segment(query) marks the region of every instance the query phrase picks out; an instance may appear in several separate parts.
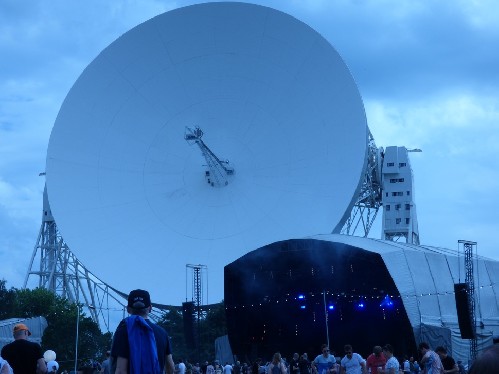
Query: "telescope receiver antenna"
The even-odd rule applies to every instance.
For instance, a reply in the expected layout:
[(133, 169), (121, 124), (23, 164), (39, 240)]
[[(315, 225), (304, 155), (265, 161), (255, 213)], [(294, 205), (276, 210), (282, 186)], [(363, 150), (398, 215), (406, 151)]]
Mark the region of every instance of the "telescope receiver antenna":
[(204, 133), (197, 125), (194, 129), (187, 127), (185, 129), (184, 139), (191, 145), (193, 144), (197, 144), (201, 151), (201, 152), (207, 163), (208, 169), (205, 173), (206, 181), (213, 187), (220, 187), (227, 186), (229, 182), (229, 177), (234, 175), (235, 169), (230, 165), (228, 160), (220, 160), (201, 139)]

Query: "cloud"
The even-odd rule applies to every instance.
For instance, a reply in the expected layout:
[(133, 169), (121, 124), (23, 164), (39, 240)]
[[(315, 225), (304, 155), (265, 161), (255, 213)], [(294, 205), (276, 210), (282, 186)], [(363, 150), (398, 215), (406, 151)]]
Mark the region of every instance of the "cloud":
[(30, 221), (26, 223), (29, 225), (39, 223), (34, 218), (33, 211), (38, 211), (41, 218), (42, 212), (39, 189), (36, 187), (23, 186), (20, 188), (0, 179), (0, 208), (3, 214), (5, 221), (9, 220), (10, 225), (19, 226), (24, 226), (24, 221)]
[[(369, 125), (376, 140), (381, 144), (404, 144), (410, 148), (415, 147), (421, 148), (430, 143), (438, 143), (447, 151), (463, 153), (471, 153), (470, 142), (483, 140), (482, 144), (473, 144), (480, 147), (481, 151), (497, 152), (499, 147), (494, 140), (498, 140), (499, 134), (499, 128), (496, 124), (499, 120), (499, 104), (496, 97), (478, 96), (467, 94), (455, 94), (454, 96), (446, 95), (431, 97), (417, 101), (377, 100), (366, 100), (365, 105)], [(449, 142), (457, 131), (460, 136)], [(488, 137), (476, 139), (477, 135), (482, 137), (484, 133)], [(470, 135), (463, 137), (463, 132)]]
[[(499, 77), (499, 49), (495, 48), (499, 39), (499, 22), (491, 21), (498, 17), (489, 15), (496, 6), (489, 2), (489, 8), (472, 2), (458, 2), (453, 1), (433, 2), (404, 2), (383, 1), (371, 2), (341, 1), (331, 2), (318, 11), (307, 15), (309, 20), (331, 43), (340, 53), (351, 69), (365, 98), (414, 98), (425, 95), (452, 90), (462, 90), (466, 87), (488, 91), (497, 94), (498, 87), (495, 83)], [(309, 2), (304, 2), (302, 7), (306, 7)]]
[[(458, 239), (477, 240), (480, 249), (497, 258), (495, 234), (499, 228), (497, 222), (499, 170), (499, 47), (499, 14), (495, 0), (400, 1), (395, 1), (257, 0), (261, 5), (270, 6), (288, 13), (305, 22), (324, 36), (339, 52), (350, 68), (364, 98), (369, 126), (379, 146), (398, 145), (423, 149), (423, 153), (410, 155), (416, 182), (416, 201), (418, 208), (421, 237), (424, 243), (455, 248)], [(0, 274), (8, 279), (10, 285), (20, 286), (27, 266), (40, 224), (43, 186), (43, 179), (37, 176), (43, 170), (50, 131), (66, 94), (86, 66), (109, 44), (129, 29), (167, 10), (196, 3), (192, 1), (159, 1), (143, 0), (70, 2), (63, 0), (32, 2), (20, 0), (2, 0), (0, 6), (0, 169)]]
[(481, 96), (477, 93), (457, 93), (453, 95), (439, 95), (415, 101), (379, 100), (366, 101), (366, 108), (369, 125), (378, 146), (404, 145), (410, 148), (423, 148), (423, 154), (411, 154), (411, 162), (415, 176), (416, 190), (416, 201), (419, 217), (420, 233), (423, 243), (451, 248), (455, 248), (458, 239), (475, 240), (481, 242), (481, 253), (493, 258), (495, 252), (494, 230), (488, 231), (485, 227), (497, 227), (497, 219), (495, 213), (499, 207), (499, 198), (496, 192), (499, 188), (499, 125), (499, 102), (495, 96)]
[[(0, 227), (2, 228), (0, 238), (0, 279), (6, 279), (8, 282), (8, 287), (21, 287), (29, 264), (30, 259), (36, 240), (38, 230), (40, 226), (42, 213), (41, 208), (41, 202), (37, 191), (24, 188), (20, 190), (5, 181), (0, 179)], [(39, 212), (36, 216), (32, 213)]]

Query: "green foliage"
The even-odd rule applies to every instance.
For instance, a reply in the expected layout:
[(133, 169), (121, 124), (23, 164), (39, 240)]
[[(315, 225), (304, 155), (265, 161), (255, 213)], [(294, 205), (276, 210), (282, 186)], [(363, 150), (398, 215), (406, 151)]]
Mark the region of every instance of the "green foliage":
[[(32, 290), (6, 289), (6, 280), (0, 280), (0, 319), (4, 319), (16, 317), (26, 318), (44, 316), (48, 323), (42, 339), (42, 350), (52, 350), (56, 352), (61, 371), (66, 370), (71, 371), (74, 367), (76, 334), (77, 312), (79, 316), (79, 340), (78, 351), (79, 363), (89, 359), (94, 359), (100, 362), (105, 358), (105, 352), (111, 346), (112, 334), (108, 333), (102, 334), (97, 324), (84, 314), (81, 307), (77, 306), (68, 300), (54, 294), (48, 290), (39, 288)], [(224, 303), (212, 304), (205, 312), (199, 322), (195, 321), (199, 343), (197, 348), (187, 347), (184, 334), (184, 328), (181, 309), (170, 310), (164, 313), (159, 324), (167, 330), (171, 340), (174, 359), (177, 360), (181, 358), (186, 362), (194, 363), (213, 360), (215, 356), (215, 339), (227, 334)]]
[(165, 328), (169, 334), (172, 345), (173, 356), (175, 361), (181, 358), (186, 362), (196, 363), (197, 362), (212, 361), (215, 356), (215, 339), (228, 333), (227, 332), (224, 303), (223, 302), (212, 305), (201, 318), (198, 325), (197, 320), (194, 321), (195, 329), (198, 333), (199, 345), (195, 348), (188, 347), (185, 340), (182, 313), (180, 310), (171, 310), (164, 313), (162, 319), (159, 324)]
[(172, 346), (172, 350), (174, 353), (174, 358), (178, 358), (185, 357), (185, 348), (186, 344), (185, 340), (183, 327), (182, 312), (179, 310), (171, 310), (164, 313), (161, 320), (158, 324), (165, 328), (168, 333), (170, 337), (170, 341)]
[(15, 289), (7, 290), (6, 285), (6, 280), (0, 280), (0, 320), (6, 319), (11, 317), (14, 306), (16, 295)]
[(50, 349), (56, 352), (61, 371), (65, 369), (69, 371), (74, 368), (76, 341), (77, 312), (79, 316), (78, 325), (79, 336), (78, 353), (79, 362), (89, 359), (95, 359), (102, 361), (105, 355), (105, 351), (110, 347), (111, 333), (102, 334), (97, 324), (82, 312), (82, 308), (66, 299), (54, 294), (46, 289), (39, 288), (32, 290), (27, 289), (19, 290), (15, 289), (7, 290), (5, 281), (0, 281), (0, 315), (2, 319), (18, 317), (27, 318), (42, 316), (46, 318), (48, 325), (44, 332), (41, 345), (43, 351)]

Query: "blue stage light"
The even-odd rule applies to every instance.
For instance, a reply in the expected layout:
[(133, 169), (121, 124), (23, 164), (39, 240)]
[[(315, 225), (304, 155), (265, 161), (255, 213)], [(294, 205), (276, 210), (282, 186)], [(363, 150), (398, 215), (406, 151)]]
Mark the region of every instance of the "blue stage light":
[(365, 302), (362, 300), (358, 301), (356, 304), (356, 308), (359, 310), (363, 310), (365, 307)]
[(386, 295), (380, 305), (380, 307), (385, 308), (391, 308), (395, 305), (390, 297), (391, 296)]

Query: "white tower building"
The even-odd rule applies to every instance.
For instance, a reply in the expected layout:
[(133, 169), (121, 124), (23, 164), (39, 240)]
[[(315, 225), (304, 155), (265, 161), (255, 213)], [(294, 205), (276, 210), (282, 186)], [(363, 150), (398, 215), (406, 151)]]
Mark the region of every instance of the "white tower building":
[(383, 221), (382, 225), (383, 239), (388, 240), (397, 241), (401, 238), (405, 238), (406, 242), (419, 245), (419, 235), (416, 210), (412, 169), (409, 162), (408, 151), (405, 147), (390, 146), (385, 149), (382, 170), (382, 186)]

